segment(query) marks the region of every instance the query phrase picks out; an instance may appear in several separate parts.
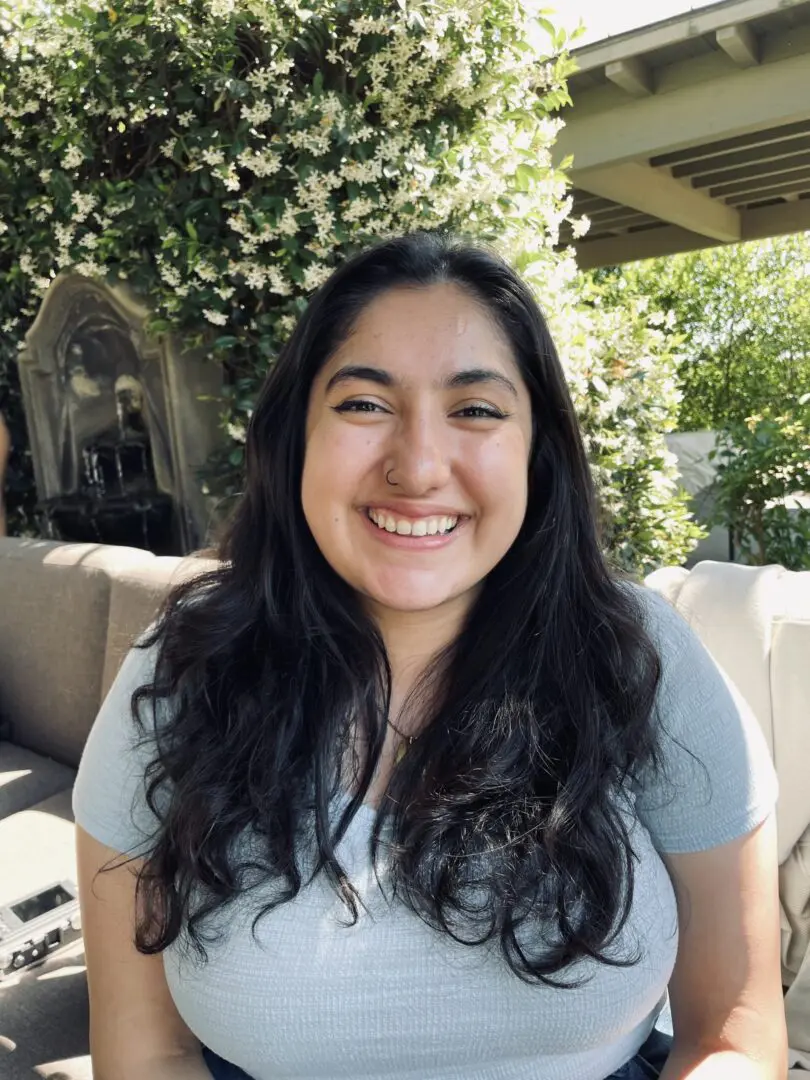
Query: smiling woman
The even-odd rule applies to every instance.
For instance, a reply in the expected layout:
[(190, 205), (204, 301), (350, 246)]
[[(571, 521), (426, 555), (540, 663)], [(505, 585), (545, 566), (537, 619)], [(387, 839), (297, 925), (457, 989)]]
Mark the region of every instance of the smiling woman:
[(559, 360), (532, 293), (506, 264), (484, 249), (426, 233), (385, 242), (344, 264), (316, 293), (261, 392), (247, 436), (247, 488), (222, 548), (221, 568), (175, 590), (155, 626), (128, 658), (89, 737), (74, 793), (96, 1076), (126, 1080), (220, 1077), (405, 1080), (632, 1080), (659, 1075), (672, 1040), (654, 1029), (671, 979), (676, 1032), (668, 1080), (748, 1061), (757, 1080), (778, 1080), (783, 1033), (773, 828), (774, 777), (761, 732), (689, 630), (663, 602), (610, 572), (600, 548), (590, 473)]

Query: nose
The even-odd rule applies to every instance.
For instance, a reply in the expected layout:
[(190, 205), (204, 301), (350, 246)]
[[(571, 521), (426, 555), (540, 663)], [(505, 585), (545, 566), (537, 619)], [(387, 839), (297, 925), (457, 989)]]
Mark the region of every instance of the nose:
[(420, 412), (404, 421), (399, 429), (386, 464), (386, 473), (390, 472), (391, 480), (403, 494), (419, 497), (443, 487), (449, 480), (451, 473), (451, 452), (450, 441), (440, 418), (435, 417), (426, 412)]

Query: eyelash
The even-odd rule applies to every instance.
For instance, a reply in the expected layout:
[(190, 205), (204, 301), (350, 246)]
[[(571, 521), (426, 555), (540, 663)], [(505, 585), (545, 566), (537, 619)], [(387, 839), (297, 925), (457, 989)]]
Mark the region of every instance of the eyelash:
[[(451, 415), (468, 419), (479, 419), (502, 420), (507, 418), (509, 414), (502, 412), (494, 407), (479, 405), (473, 405), (464, 407)], [(375, 402), (359, 399), (355, 399), (333, 407), (336, 413), (372, 413), (376, 411), (387, 412)]]

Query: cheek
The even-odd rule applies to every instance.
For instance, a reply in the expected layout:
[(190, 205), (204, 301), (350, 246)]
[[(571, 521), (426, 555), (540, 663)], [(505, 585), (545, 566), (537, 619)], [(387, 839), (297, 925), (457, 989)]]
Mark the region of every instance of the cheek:
[(373, 467), (376, 451), (374, 444), (365, 431), (345, 424), (331, 424), (327, 417), (323, 422), (314, 424), (309, 431), (306, 445), (302, 483), (302, 497), (306, 516), (316, 513), (321, 520), (327, 515), (334, 517), (333, 511), (325, 509), (337, 501), (344, 503), (357, 497), (363, 478)]
[(468, 475), (480, 502), (484, 506), (522, 522), (526, 508), (528, 488), (528, 461), (529, 449), (523, 433), (518, 429), (498, 434), (492, 439), (480, 444), (468, 457)]

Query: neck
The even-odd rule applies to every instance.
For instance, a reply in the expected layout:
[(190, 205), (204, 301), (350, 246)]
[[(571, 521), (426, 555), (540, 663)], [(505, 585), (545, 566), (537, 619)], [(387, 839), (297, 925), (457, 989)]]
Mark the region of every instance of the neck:
[[(461, 629), (469, 607), (469, 598), (463, 598), (427, 611), (393, 611), (389, 609), (372, 608), (372, 613), (381, 633), (388, 657), (392, 679), (391, 718), (397, 717), (409, 693), (437, 655), (455, 640)], [(416, 717), (408, 720), (408, 728), (419, 724)]]

